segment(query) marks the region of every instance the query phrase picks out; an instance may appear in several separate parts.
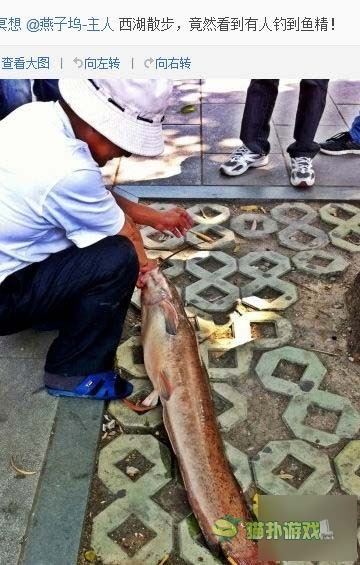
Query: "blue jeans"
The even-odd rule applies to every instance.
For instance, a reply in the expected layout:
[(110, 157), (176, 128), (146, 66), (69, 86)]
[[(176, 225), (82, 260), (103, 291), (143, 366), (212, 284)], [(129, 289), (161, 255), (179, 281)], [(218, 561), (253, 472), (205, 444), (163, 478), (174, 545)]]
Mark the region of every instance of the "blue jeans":
[(360, 144), (360, 113), (354, 120), (349, 133), (353, 141)]
[[(22, 105), (32, 101), (31, 81), (28, 79), (20, 80), (0, 80), (0, 119), (4, 118), (15, 109)], [(41, 101), (54, 101), (59, 99), (58, 80), (35, 80), (33, 88), (35, 96)]]

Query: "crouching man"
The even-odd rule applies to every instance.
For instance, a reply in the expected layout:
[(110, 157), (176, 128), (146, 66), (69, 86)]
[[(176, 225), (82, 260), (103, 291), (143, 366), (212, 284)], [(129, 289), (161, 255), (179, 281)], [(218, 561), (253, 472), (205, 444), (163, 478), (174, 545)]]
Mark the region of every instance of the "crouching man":
[(180, 208), (162, 212), (129, 201), (105, 189), (99, 168), (112, 158), (131, 155), (156, 156), (163, 152), (162, 122), (172, 88), (169, 80), (87, 80), (59, 80), (61, 100), (57, 102), (34, 102), (18, 108), (0, 123), (0, 336), (45, 324), (58, 329), (59, 333), (48, 351), (45, 367), (45, 386), (52, 395), (113, 399), (122, 398), (131, 393), (132, 386), (113, 371), (114, 354), (120, 338), (126, 314), (135, 285), (141, 286), (143, 274), (157, 265), (146, 257), (137, 224), (149, 225), (161, 231), (168, 230), (179, 236), (185, 234), (192, 223), (186, 211)]

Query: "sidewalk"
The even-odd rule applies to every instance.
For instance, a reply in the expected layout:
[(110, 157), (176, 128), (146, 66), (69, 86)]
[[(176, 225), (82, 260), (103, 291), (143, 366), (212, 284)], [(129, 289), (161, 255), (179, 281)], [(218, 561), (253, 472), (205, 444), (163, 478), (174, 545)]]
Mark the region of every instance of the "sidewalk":
[[(0, 565), (75, 565), (81, 537), (82, 523), (93, 473), (103, 408), (101, 403), (57, 401), (41, 390), (43, 364), (46, 351), (55, 334), (29, 331), (18, 335), (0, 338), (0, 446)], [(229, 185), (231, 191), (240, 186), (253, 198), (255, 189), (270, 197), (289, 186), (288, 165), (285, 147), (290, 140), (297, 95), (296, 82), (284, 81), (274, 115), (272, 158), (268, 166), (235, 179), (219, 176), (218, 165), (238, 143), (237, 137), (245, 99), (246, 81), (191, 81), (177, 85), (173, 105), (165, 127), (168, 141), (165, 156), (154, 160), (134, 158), (122, 161), (118, 171), (118, 162), (111, 163), (105, 170), (108, 184), (125, 184), (125, 190), (135, 193), (147, 184), (145, 191), (160, 187), (165, 199), (172, 195), (179, 200), (191, 192), (193, 199), (206, 199), (206, 192), (214, 198), (213, 188)], [(335, 383), (327, 376), (323, 383), (323, 388), (351, 400), (359, 411), (360, 399), (357, 391), (358, 369), (346, 359), (343, 333), (347, 331), (341, 297), (345, 287), (342, 273), (332, 281), (334, 295), (329, 294), (327, 306), (335, 317), (316, 321), (326, 329), (315, 336), (310, 335), (314, 326), (299, 325), (302, 319), (301, 302), (289, 310), (294, 329), (293, 337), (285, 336), (281, 344), (290, 343), (302, 348), (314, 347), (322, 351), (324, 339), (329, 347), (336, 344), (331, 335), (334, 330), (341, 332), (341, 349), (350, 377)], [(317, 186), (328, 192), (329, 200), (341, 199), (346, 189), (357, 195), (360, 182), (360, 158), (353, 156), (335, 158), (319, 155), (316, 161)], [(347, 128), (360, 108), (360, 83), (341, 82), (331, 84), (327, 107), (319, 131), (318, 139), (322, 139)], [(286, 441), (289, 436), (276, 409), (269, 414), (277, 419), (277, 431), (274, 436), (264, 426), (262, 434), (253, 432), (259, 408), (254, 407), (247, 429), (249, 446), (257, 450), (273, 439)], [(239, 393), (239, 404), (232, 407), (232, 398), (224, 385), (218, 389), (219, 414), (225, 414), (225, 426), (230, 426), (233, 418), (242, 425), (247, 414)], [(301, 299), (309, 286), (315, 310), (317, 306), (316, 296), (321, 291), (328, 295), (324, 279), (304, 280), (300, 277), (293, 282)], [(351, 274), (360, 269), (358, 254), (337, 250), (331, 244), (329, 250), (345, 257), (351, 264)], [(258, 251), (259, 240), (253, 239), (239, 253)], [(283, 255), (294, 255), (278, 245), (272, 235), (271, 248)], [(19, 474), (10, 466), (11, 457), (16, 466), (36, 473), (32, 475)], [(343, 440), (324, 459), (333, 459), (345, 445)], [(327, 461), (327, 480), (324, 491), (332, 489), (330, 467)], [(47, 546), (52, 548), (52, 562), (41, 559)], [(170, 511), (182, 518), (188, 513), (187, 507)], [(245, 449), (233, 429), (232, 444)], [(195, 111), (185, 114), (180, 111), (187, 104), (195, 105)], [(322, 361), (332, 371), (332, 357), (322, 357)], [(297, 193), (290, 188), (292, 198), (303, 199), (308, 195)], [(333, 228), (319, 224), (319, 217), (314, 224), (327, 232)], [(288, 474), (297, 474), (291, 466), (281, 469)], [(303, 468), (301, 478), (308, 478), (309, 468)], [(269, 402), (268, 392), (262, 390), (263, 400)], [(333, 430), (337, 423), (331, 420), (327, 428)], [(244, 285), (241, 277), (231, 285)], [(335, 321), (340, 314), (341, 328), (337, 327)], [(192, 551), (192, 542), (188, 540), (187, 551)], [(183, 501), (183, 494), (180, 489), (176, 496)], [(318, 424), (321, 413), (313, 416)], [(156, 414), (152, 430), (158, 425)], [(250, 485), (251, 475), (247, 470), (247, 480)], [(165, 498), (171, 496), (164, 486)], [(150, 452), (153, 446), (142, 446)], [(268, 478), (264, 475), (262, 481), (263, 486)], [(284, 409), (283, 396), (279, 406)], [(350, 437), (359, 438), (358, 431)], [(258, 382), (253, 391), (260, 390)]]
[[(153, 187), (186, 186), (194, 187), (193, 194), (203, 197), (211, 190), (199, 187), (242, 187), (246, 189), (239, 194), (254, 194), (254, 188), (274, 187), (274, 198), (279, 190), (289, 187), (290, 196), (294, 191), (289, 184), (289, 160), (286, 150), (292, 139), (298, 96), (298, 80), (284, 80), (280, 82), (279, 94), (274, 111), (270, 136), (271, 148), (270, 162), (266, 167), (251, 170), (239, 177), (227, 177), (219, 173), (219, 166), (239, 143), (239, 136), (248, 80), (195, 80), (176, 84), (172, 102), (165, 122), (166, 148), (164, 155), (156, 160), (141, 158), (123, 159), (116, 173), (116, 162), (106, 170), (112, 182), (121, 185), (149, 185)], [(353, 155), (334, 157), (320, 154), (315, 159), (316, 186), (313, 190), (302, 193), (301, 198), (316, 198), (316, 192), (328, 193), (329, 198), (342, 198), (350, 189), (359, 187), (360, 169), (360, 158)], [(315, 140), (322, 141), (341, 131), (347, 130), (360, 110), (360, 81), (331, 81), (329, 87), (327, 103)], [(182, 113), (183, 108), (190, 105), (193, 112)], [(140, 194), (153, 194), (153, 190), (147, 189)], [(171, 194), (179, 196), (179, 191), (171, 189)], [(169, 197), (169, 192), (163, 189), (162, 194)]]

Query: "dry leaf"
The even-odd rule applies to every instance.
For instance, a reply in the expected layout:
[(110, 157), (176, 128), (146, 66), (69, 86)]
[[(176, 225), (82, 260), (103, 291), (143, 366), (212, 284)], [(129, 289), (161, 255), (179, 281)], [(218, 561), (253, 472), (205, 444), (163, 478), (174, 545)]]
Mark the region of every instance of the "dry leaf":
[(85, 551), (84, 556), (86, 560), (87, 561), (92, 562), (96, 561), (97, 557), (97, 554), (92, 550), (87, 550), (89, 551)]
[(188, 104), (188, 105), (183, 106), (180, 111), (182, 114), (186, 114), (196, 112), (196, 106), (192, 104)]
[(11, 457), (10, 463), (12, 468), (20, 475), (33, 475), (37, 473), (37, 471), (29, 471), (19, 467), (15, 464), (13, 457)]
[(240, 210), (248, 212), (255, 212), (259, 211), (259, 207), (256, 205), (243, 205), (245, 206), (240, 206)]

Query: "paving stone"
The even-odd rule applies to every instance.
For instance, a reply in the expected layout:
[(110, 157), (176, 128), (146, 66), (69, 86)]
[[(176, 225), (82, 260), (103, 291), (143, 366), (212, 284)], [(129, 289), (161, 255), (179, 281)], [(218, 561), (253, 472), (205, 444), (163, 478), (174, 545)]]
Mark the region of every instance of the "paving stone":
[(233, 378), (239, 380), (247, 375), (249, 371), (253, 354), (250, 344), (245, 345), (231, 349), (233, 362), (230, 367), (217, 367), (211, 366), (211, 354), (220, 355), (229, 351), (229, 349), (222, 349), (220, 345), (212, 344), (206, 340), (199, 345), (200, 354), (207, 371), (210, 381), (226, 381)]
[[(337, 203), (332, 203), (324, 206), (320, 209), (320, 215), (323, 221), (338, 227), (330, 231), (329, 236), (332, 243), (336, 246), (351, 252), (360, 252), (360, 208), (349, 204)], [(338, 216), (339, 212), (348, 216), (348, 220)], [(351, 237), (353, 234), (355, 242), (345, 238)]]
[[(278, 239), (280, 244), (288, 248), (296, 251), (300, 251), (317, 248), (325, 247), (329, 242), (329, 238), (325, 232), (313, 226), (301, 222), (297, 222), (278, 232)], [(313, 238), (307, 243), (300, 240), (303, 234), (304, 234)], [(297, 234), (299, 237), (297, 240)]]
[[(326, 454), (311, 446), (304, 441), (295, 439), (291, 440), (270, 441), (258, 454), (258, 459), (252, 462), (254, 474), (257, 486), (267, 494), (278, 495), (298, 494), (299, 495), (310, 495), (314, 494), (321, 495), (326, 494), (332, 489), (334, 477), (333, 477), (329, 460)], [(280, 465), (289, 454), (302, 463), (314, 469), (312, 473), (308, 476), (300, 486), (296, 488), (288, 483), (280, 475), (276, 475), (272, 472)]]
[(222, 79), (202, 79), (201, 83), (202, 99), (203, 103), (227, 104), (223, 108), (223, 113), (230, 103), (245, 103), (247, 88), (249, 84), (249, 79), (237, 79), (239, 78), (226, 79), (220, 78)]
[[(269, 273), (269, 278), (266, 278), (266, 272), (265, 275), (257, 278), (241, 287), (240, 291), (241, 295), (241, 299), (243, 303), (259, 310), (283, 310), (295, 303), (298, 299), (297, 289), (292, 283), (273, 277)], [(267, 289), (270, 289), (274, 291), (277, 296), (273, 299), (261, 298), (259, 294)]]
[[(276, 221), (263, 214), (252, 214), (242, 214), (233, 218), (230, 223), (230, 228), (243, 237), (250, 239), (261, 239), (277, 231), (278, 227)], [(255, 225), (254, 229), (251, 228)]]
[[(234, 285), (220, 278), (214, 278), (213, 280), (209, 279), (202, 279), (186, 287), (185, 292), (185, 298), (186, 304), (189, 304), (207, 312), (226, 312), (232, 309), (234, 304), (239, 297), (239, 289)], [(219, 290), (219, 298), (215, 297), (210, 300), (199, 295), (202, 293), (206, 293), (210, 289)]]
[[(185, 237), (186, 242), (198, 249), (203, 250), (209, 250), (228, 249), (232, 250), (235, 246), (235, 237), (233, 232), (221, 225), (217, 225), (215, 224), (210, 226), (206, 224), (198, 224), (197, 226), (193, 227), (191, 231), (188, 231)], [(211, 242), (205, 241), (195, 235), (197, 233), (206, 234), (209, 238), (216, 234), (216, 238)]]
[[(123, 435), (114, 440), (101, 450), (99, 459), (98, 472), (99, 477), (110, 491), (115, 494), (121, 491), (126, 491), (125, 497), (118, 498), (93, 519), (93, 525), (91, 545), (96, 553), (105, 564), (120, 563), (129, 563), (129, 555), (119, 544), (112, 540), (109, 534), (113, 532), (131, 516), (135, 516), (156, 536), (137, 551), (134, 558), (143, 563), (156, 563), (172, 550), (172, 520), (168, 513), (161, 509), (158, 504), (152, 501), (151, 497), (169, 481), (170, 474), (163, 462), (164, 450), (168, 452), (167, 448), (161, 444), (151, 435)], [(128, 456), (134, 449), (138, 450), (146, 460), (152, 463), (152, 468), (135, 482), (115, 465)]]
[[(353, 408), (349, 399), (323, 390), (312, 390), (307, 394), (296, 395), (291, 400), (282, 417), (284, 421), (298, 438), (327, 447), (338, 443), (343, 438), (351, 438), (357, 433), (360, 427), (360, 414)], [(319, 429), (304, 423), (308, 413), (308, 409), (311, 405), (334, 412), (340, 413), (340, 415), (335, 431), (331, 432)]]
[(360, 111), (360, 104), (356, 105), (350, 104), (338, 104), (337, 106), (340, 113), (348, 127), (350, 129), (355, 118), (359, 115)]
[(329, 93), (336, 104), (338, 103), (359, 104), (360, 102), (360, 81), (355, 81), (331, 80), (329, 84)]
[[(237, 269), (237, 260), (224, 252), (218, 251), (203, 251), (196, 254), (196, 256), (186, 261), (185, 266), (185, 270), (189, 273), (200, 279), (223, 279), (236, 273)], [(216, 270), (208, 270), (206, 267), (206, 262), (211, 260), (220, 265)]]
[[(140, 229), (145, 249), (168, 250), (173, 251), (180, 248), (184, 244), (185, 238), (183, 237), (177, 237), (171, 233), (164, 234), (149, 226)], [(159, 235), (160, 240), (153, 238), (154, 235)]]
[[(327, 234), (323, 231), (309, 224), (316, 218), (317, 214), (315, 210), (308, 205), (303, 203), (285, 203), (274, 207), (271, 211), (272, 217), (281, 223), (289, 225), (288, 227), (278, 232), (278, 239), (280, 244), (291, 249), (299, 251), (322, 247), (328, 244), (329, 240)], [(301, 238), (304, 234), (312, 238), (310, 241), (301, 241)]]
[(350, 495), (356, 495), (360, 502), (360, 477), (356, 474), (360, 466), (360, 440), (352, 440), (344, 448), (334, 459), (334, 463), (338, 480), (343, 491)]
[(251, 485), (253, 481), (251, 470), (247, 455), (224, 440), (225, 452), (235, 477), (241, 488), (243, 492), (247, 492)]
[[(123, 402), (115, 401), (111, 401), (108, 406), (108, 410), (124, 429), (131, 431), (134, 430), (146, 432), (152, 431), (157, 428), (162, 421), (162, 408), (160, 404), (155, 408), (145, 413), (137, 413), (126, 406)], [(150, 393), (153, 388), (149, 379), (139, 379), (137, 378), (130, 381), (134, 388), (132, 395), (129, 400), (134, 401), (139, 399), (143, 399)]]
[[(360, 222), (360, 218), (356, 218), (360, 213), (360, 208), (351, 204), (345, 203), (329, 203), (320, 208), (319, 212), (321, 219), (325, 222), (329, 224), (338, 226), (342, 225), (346, 221), (351, 221), (356, 220), (357, 226)], [(339, 213), (343, 215), (346, 219), (338, 215)]]
[[(281, 80), (280, 85), (280, 89), (273, 113), (273, 119), (276, 124), (285, 124), (291, 126), (291, 136), (289, 139), (289, 143), (294, 141), (293, 134), (294, 126), (298, 103), (299, 83), (301, 82), (296, 80), (297, 84), (288, 81), (284, 89), (285, 84)], [(344, 127), (344, 123), (338, 111), (336, 106), (331, 98), (327, 96), (326, 106), (320, 123), (326, 125), (333, 125), (337, 126), (337, 131)]]
[[(179, 549), (180, 557), (193, 565), (197, 565), (201, 562), (207, 565), (219, 565), (221, 562), (203, 545), (198, 542), (197, 538), (200, 534), (200, 530), (195, 522), (195, 518), (193, 516), (190, 518), (185, 518), (179, 525), (178, 531), (179, 539)], [(197, 527), (194, 533), (194, 526)]]
[(247, 417), (247, 402), (246, 397), (238, 392), (234, 387), (222, 382), (213, 382), (211, 386), (219, 395), (229, 401), (232, 405), (232, 407), (224, 412), (217, 418), (222, 432), (228, 432), (235, 424), (239, 424), (245, 421)]
[(141, 378), (146, 377), (147, 375), (144, 364), (135, 362), (134, 357), (136, 349), (142, 347), (141, 336), (133, 336), (124, 342), (117, 348), (115, 360), (115, 364), (117, 369), (125, 369), (128, 373), (134, 377)]
[(214, 323), (212, 319), (209, 320), (204, 318), (199, 315), (196, 316), (196, 328), (198, 332), (198, 343), (207, 343), (210, 348), (214, 347), (220, 350), (230, 350), (249, 343), (251, 340), (251, 331), (248, 319), (235, 310), (229, 314), (228, 321), (224, 324), (218, 325)]
[(161, 186), (174, 185), (178, 184), (185, 185), (201, 185), (200, 126), (192, 125), (167, 125), (163, 127), (165, 142), (165, 149), (163, 154), (155, 159), (150, 157), (133, 156), (129, 159), (122, 159), (121, 164), (116, 180), (116, 184), (122, 185)]
[[(316, 276), (331, 275), (339, 274), (345, 271), (349, 266), (349, 262), (344, 259), (340, 256), (323, 250), (316, 250), (312, 251), (303, 251), (296, 254), (291, 258), (293, 263), (299, 271), (311, 274)], [(317, 260), (320, 264), (311, 264), (312, 260)], [(322, 264), (320, 262), (326, 263), (328, 260), (328, 264)]]
[[(256, 338), (251, 341), (252, 347), (257, 350), (272, 349), (280, 347), (287, 344), (292, 338), (292, 326), (290, 321), (273, 312), (259, 311), (261, 312), (248, 312), (241, 317), (250, 325), (255, 323), (260, 325), (265, 324), (273, 324), (275, 329), (276, 335), (275, 337), (268, 337)], [(250, 333), (251, 335), (251, 328)]]
[[(212, 225), (217, 224), (217, 225), (225, 223), (229, 219), (230, 215), (230, 211), (228, 207), (215, 203), (200, 203), (202, 204), (197, 204), (187, 209), (187, 211), (196, 223), (201, 224)], [(211, 215), (206, 214), (206, 210), (210, 210)]]
[(270, 212), (272, 217), (279, 222), (285, 224), (289, 225), (294, 223), (301, 222), (306, 224), (312, 222), (316, 218), (317, 214), (315, 210), (310, 206), (300, 202), (295, 203), (284, 203), (276, 206), (272, 208)]
[(141, 291), (140, 289), (136, 287), (134, 290), (131, 300), (131, 304), (139, 310), (141, 310)]
[[(268, 390), (289, 396), (297, 395), (302, 392), (308, 394), (308, 391), (317, 389), (321, 382), (327, 371), (315, 353), (298, 348), (287, 346), (279, 349), (267, 352), (262, 355), (255, 369), (256, 372), (264, 387)], [(274, 373), (280, 361), (284, 361), (304, 367), (304, 371), (298, 382), (295, 382), (275, 376)]]
[[(270, 274), (273, 277), (279, 277), (291, 271), (291, 265), (288, 257), (279, 253), (272, 251), (258, 251), (254, 252), (251, 252), (242, 257), (238, 261), (239, 272), (247, 276), (256, 278), (260, 276), (264, 276), (265, 274), (268, 279)], [(266, 266), (266, 270), (261, 268), (265, 264)]]

